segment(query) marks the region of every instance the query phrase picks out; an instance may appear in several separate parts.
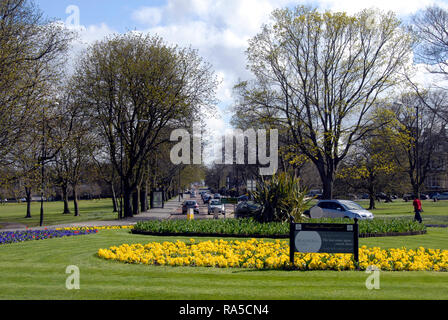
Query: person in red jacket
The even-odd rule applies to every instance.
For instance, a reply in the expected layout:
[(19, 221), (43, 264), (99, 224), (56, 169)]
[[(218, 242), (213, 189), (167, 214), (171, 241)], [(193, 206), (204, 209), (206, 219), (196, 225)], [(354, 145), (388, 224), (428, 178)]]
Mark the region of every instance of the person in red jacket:
[(414, 205), (415, 219), (413, 220), (420, 222), (418, 223), (422, 223), (422, 219), (421, 215), (422, 209), (422, 205), (420, 199), (419, 200), (417, 196), (414, 196), (413, 207)]

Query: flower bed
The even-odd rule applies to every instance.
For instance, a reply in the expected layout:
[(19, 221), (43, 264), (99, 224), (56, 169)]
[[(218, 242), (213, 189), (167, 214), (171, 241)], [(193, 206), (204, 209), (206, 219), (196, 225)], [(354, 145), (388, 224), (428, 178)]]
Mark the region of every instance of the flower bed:
[(0, 232), (0, 245), (5, 244), (37, 240), (42, 240), (52, 238), (58, 238), (72, 236), (84, 235), (96, 233), (99, 231), (92, 229), (94, 230), (75, 230), (71, 231), (65, 230), (28, 230), (24, 231), (4, 232)]
[(115, 230), (128, 229), (132, 229), (135, 227), (132, 225), (128, 225), (124, 226), (101, 226), (81, 227), (72, 227), (60, 228), (56, 228), (56, 230), (71, 231), (76, 231), (95, 230), (100, 230), (98, 231), (105, 230)]
[[(289, 238), (289, 223), (268, 223), (262, 224), (250, 219), (222, 219), (220, 220), (195, 220), (191, 221), (181, 220), (151, 221), (139, 222), (131, 232), (138, 234), (157, 235), (169, 236), (171, 235), (186, 236), (207, 236), (261, 238)], [(384, 236), (407, 235), (416, 235), (426, 233), (426, 227), (410, 219), (390, 219), (386, 220), (377, 219), (370, 221), (363, 220), (359, 222), (360, 237)], [(354, 223), (350, 220), (342, 219), (311, 219), (306, 222), (313, 223)]]
[[(289, 245), (288, 241), (279, 240), (267, 242), (254, 239), (247, 241), (229, 241), (219, 240), (196, 243), (193, 239), (188, 243), (178, 241), (174, 243), (170, 242), (141, 244), (115, 246), (108, 249), (100, 249), (97, 254), (101, 258), (133, 264), (204, 267), (234, 268), (275, 269), (293, 269), (306, 271), (313, 270), (355, 270), (356, 266), (352, 255), (348, 254), (302, 253), (296, 253), (294, 267), (289, 260)], [(359, 249), (359, 270), (365, 270), (369, 266), (375, 266), (382, 270), (389, 271), (448, 271), (448, 250), (438, 250), (420, 248), (416, 250), (409, 250), (405, 248), (384, 250), (377, 248), (368, 248), (364, 246)]]

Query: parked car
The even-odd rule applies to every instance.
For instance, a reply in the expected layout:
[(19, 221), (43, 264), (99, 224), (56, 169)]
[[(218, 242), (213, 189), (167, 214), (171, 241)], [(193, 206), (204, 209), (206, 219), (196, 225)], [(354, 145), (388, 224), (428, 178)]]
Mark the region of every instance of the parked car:
[(224, 203), (223, 205), (221, 201), (222, 200), (215, 199), (211, 200), (210, 201), (208, 207), (208, 215), (213, 214), (217, 209), (219, 214), (224, 214), (224, 216), (226, 212)]
[(322, 196), (322, 192), (321, 192), (317, 190), (311, 190), (307, 195), (307, 197), (316, 199), (320, 199)]
[(247, 195), (243, 195), (243, 196), (238, 197), (238, 203), (240, 202), (244, 202), (249, 201), (249, 197)]
[[(404, 195), (403, 196), (403, 200), (407, 201), (411, 201), (414, 200), (414, 194), (406, 194)], [(424, 194), (420, 194), (420, 200), (428, 200), (430, 197), (428, 195)]]
[(235, 212), (234, 217), (238, 219), (241, 218), (247, 218), (252, 217), (258, 213), (261, 209), (261, 206), (252, 201), (245, 201), (247, 202), (242, 202), (238, 204), (235, 210)]
[[(318, 204), (305, 212), (304, 214), (312, 218), (341, 218), (365, 220), (371, 220), (375, 217), (371, 212), (365, 209), (354, 201), (346, 200), (320, 200)], [(312, 210), (316, 207), (320, 208), (322, 210)], [(316, 217), (316, 212), (322, 213), (317, 216)]]
[(222, 197), (219, 193), (215, 193), (214, 195), (214, 199), (221, 199)]
[(197, 214), (199, 214), (199, 206), (197, 202), (192, 200), (187, 200), (189, 201), (185, 201), (182, 207), (182, 210), (183, 214), (187, 214), (188, 213), (188, 209), (194, 209), (194, 213)]
[(208, 194), (204, 195), (203, 199), (203, 203), (205, 204), (209, 204), (209, 203), (212, 198), (212, 196)]
[(444, 193), (436, 194), (433, 196), (433, 200), (435, 198), (438, 200), (448, 200), (448, 192), (442, 192)]

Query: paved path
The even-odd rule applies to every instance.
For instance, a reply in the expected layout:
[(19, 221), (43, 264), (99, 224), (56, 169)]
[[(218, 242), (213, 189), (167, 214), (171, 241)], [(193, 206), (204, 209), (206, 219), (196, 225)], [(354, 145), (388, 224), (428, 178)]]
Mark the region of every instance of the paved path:
[[(93, 221), (46, 226), (42, 227), (34, 227), (28, 229), (36, 230), (62, 228), (73, 227), (83, 227), (106, 226), (123, 226), (134, 225), (138, 222), (143, 221), (159, 220), (182, 219), (186, 219), (186, 215), (182, 214), (182, 203), (186, 200), (195, 200), (198, 202), (200, 209), (200, 215), (195, 215), (195, 219), (213, 219), (213, 215), (208, 215), (207, 205), (204, 205), (199, 196), (192, 199), (188, 195), (184, 195), (180, 202), (178, 198), (167, 201), (164, 208), (156, 209), (151, 209), (147, 212), (138, 215), (131, 218), (127, 218), (122, 220), (102, 221)], [(11, 225), (4, 229), (0, 229), (0, 232), (25, 230), (27, 226), (21, 225)], [(227, 212), (231, 213), (225, 217), (233, 217), (233, 205), (229, 206), (226, 205)]]

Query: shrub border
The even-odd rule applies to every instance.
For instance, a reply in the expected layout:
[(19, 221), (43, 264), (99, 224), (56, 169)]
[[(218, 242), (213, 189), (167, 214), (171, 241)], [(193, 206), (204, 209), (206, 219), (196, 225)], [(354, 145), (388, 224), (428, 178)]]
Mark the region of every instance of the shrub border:
[[(181, 233), (167, 232), (155, 232), (136, 230), (134, 229), (130, 231), (133, 234), (150, 236), (173, 237), (171, 236), (188, 237), (211, 237), (234, 238), (254, 238), (258, 239), (262, 238), (271, 239), (289, 239), (289, 235), (259, 235), (229, 234), (207, 233), (192, 233), (185, 232)], [(399, 233), (399, 232), (378, 233), (374, 233), (360, 234), (359, 237), (362, 238), (387, 237), (402, 236), (409, 236), (422, 235), (427, 234), (427, 230), (423, 230), (421, 231), (411, 231)]]

